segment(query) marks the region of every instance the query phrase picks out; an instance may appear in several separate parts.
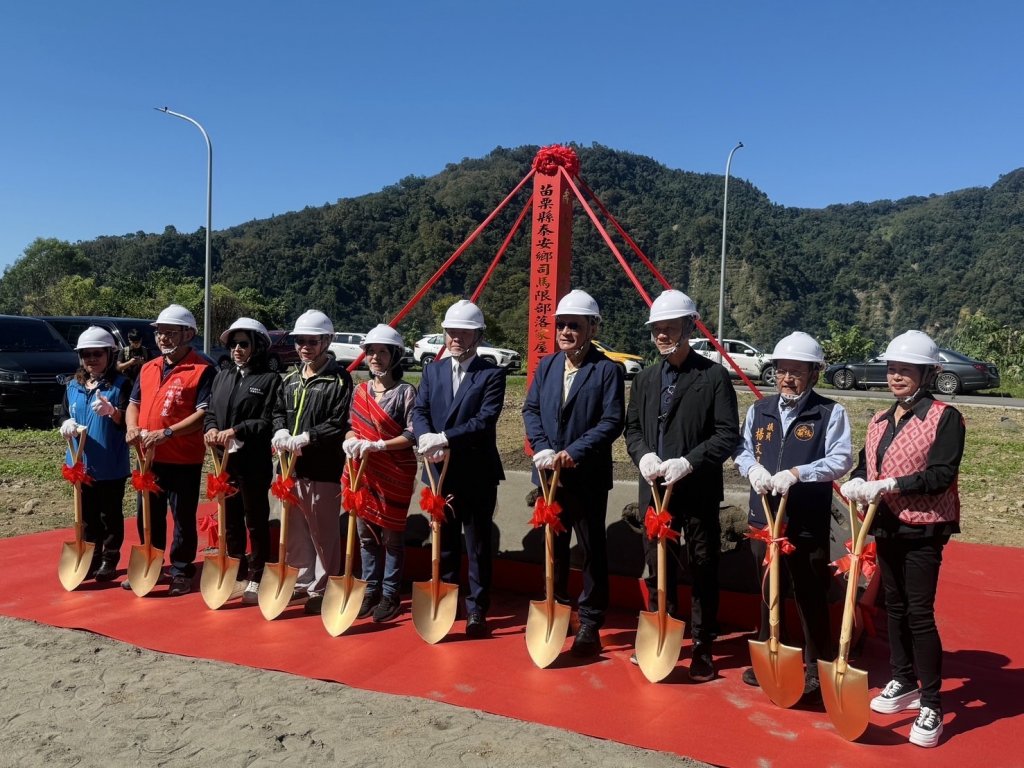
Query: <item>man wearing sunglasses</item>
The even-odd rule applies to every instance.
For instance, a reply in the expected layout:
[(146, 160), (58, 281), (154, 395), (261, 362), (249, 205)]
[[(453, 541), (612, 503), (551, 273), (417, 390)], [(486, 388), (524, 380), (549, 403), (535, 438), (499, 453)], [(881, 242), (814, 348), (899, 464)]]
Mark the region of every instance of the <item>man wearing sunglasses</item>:
[(522, 409), (526, 435), (533, 451), (534, 481), (538, 470), (558, 469), (560, 473), (556, 499), (562, 508), (562, 522), (567, 529), (555, 536), (555, 598), (569, 604), (568, 594), (570, 539), (574, 530), (583, 555), (583, 590), (578, 599), (579, 625), (571, 652), (584, 657), (601, 653), (599, 630), (603, 624), (608, 602), (608, 564), (605, 520), (608, 494), (613, 485), (612, 445), (622, 432), (624, 421), (624, 380), (622, 369), (591, 344), (601, 319), (597, 302), (583, 290), (572, 290), (561, 299), (556, 309), (556, 341), (560, 350), (543, 358), (538, 364)]

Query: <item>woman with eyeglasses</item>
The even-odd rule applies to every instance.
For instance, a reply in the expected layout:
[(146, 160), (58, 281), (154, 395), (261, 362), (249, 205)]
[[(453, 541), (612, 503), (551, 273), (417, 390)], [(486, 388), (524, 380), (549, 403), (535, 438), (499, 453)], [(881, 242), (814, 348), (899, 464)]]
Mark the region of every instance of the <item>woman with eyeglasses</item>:
[[(268, 496), (273, 470), (270, 446), (275, 408), (280, 407), (281, 377), (268, 369), (267, 353), (271, 340), (266, 328), (255, 319), (240, 317), (219, 338), (229, 351), (232, 365), (218, 372), (213, 382), (209, 408), (206, 413), (204, 424), (206, 444), (219, 446), (231, 454), (227, 469), (230, 481), (238, 491), (226, 498), (226, 537), (229, 556), (240, 558), (239, 577), (232, 598), (241, 596), (244, 604), (257, 604), (259, 587), (269, 550), (269, 505)], [(251, 553), (246, 556), (246, 530), (251, 544)]]
[(123, 503), (126, 479), (130, 473), (129, 447), (125, 440), (125, 414), (132, 385), (116, 368), (118, 347), (112, 335), (104, 329), (92, 325), (80, 335), (76, 346), (81, 364), (74, 376), (67, 384), (62, 410), (64, 419), (59, 430), (65, 439), (77, 436), (79, 425), (87, 428), (83, 462), (91, 481), (82, 483), (82, 506), (85, 540), (95, 544), (93, 560), (87, 576), (98, 581), (110, 581), (114, 578), (124, 537)]

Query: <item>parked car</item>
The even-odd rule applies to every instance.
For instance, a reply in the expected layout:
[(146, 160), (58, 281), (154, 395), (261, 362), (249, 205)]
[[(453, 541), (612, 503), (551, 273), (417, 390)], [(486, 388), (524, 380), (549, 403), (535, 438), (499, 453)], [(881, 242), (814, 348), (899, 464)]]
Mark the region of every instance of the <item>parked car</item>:
[(119, 346), (124, 348), (129, 346), (128, 333), (132, 328), (139, 332), (142, 345), (149, 350), (153, 357), (159, 354), (156, 344), (151, 320), (136, 318), (125, 318), (106, 316), (45, 316), (41, 318), (51, 324), (73, 348), (80, 334), (87, 328), (94, 325), (108, 330), (114, 337)]
[[(998, 369), (994, 364), (977, 360), (950, 349), (939, 349), (941, 370), (935, 380), (934, 389), (943, 394), (952, 395), (997, 387), (1001, 384)], [(878, 356), (863, 362), (840, 362), (827, 367), (824, 374), (825, 381), (842, 390), (856, 389), (866, 389), (870, 387), (886, 387), (887, 363)]]
[(48, 323), (38, 318), (17, 316), (0, 315), (0, 419), (35, 421), (52, 425), (59, 413), (66, 383), (78, 368), (79, 360), (71, 345)]
[[(339, 332), (334, 334), (334, 340), (330, 346), (329, 351), (342, 365), (349, 365), (361, 356), (363, 352), (361, 345), (365, 338), (366, 333), (350, 332)], [(405, 345), (403, 351), (402, 361), (407, 367), (414, 362), (413, 350)], [(365, 367), (364, 361), (359, 367)]]
[(288, 367), (300, 363), (300, 357), (294, 345), (293, 339), (290, 333), (284, 330), (270, 330), (271, 344), (268, 350), (267, 363), (270, 371), (285, 371)]
[[(760, 352), (757, 348), (744, 341), (731, 339), (722, 339), (722, 345), (729, 356), (743, 372), (747, 376), (753, 380), (760, 379), (766, 386), (775, 386), (775, 369), (768, 355)], [(716, 362), (722, 362), (731, 376), (736, 377), (735, 371), (728, 363), (723, 361), (720, 354), (707, 338), (690, 339), (691, 348), (703, 356)]]
[(644, 359), (638, 355), (616, 351), (607, 346), (602, 342), (593, 339), (591, 343), (608, 358), (622, 367), (626, 379), (631, 379), (641, 371), (643, 367)]
[(211, 344), (211, 348), (208, 356), (203, 349), (204, 339), (202, 335), (196, 335), (188, 344), (212, 364), (222, 369), (229, 367), (231, 363), (231, 358), (230, 353), (227, 349), (215, 342)]
[[(521, 364), (521, 357), (519, 353), (511, 349), (497, 348), (481, 344), (477, 349), (477, 354), (481, 359), (486, 360), (506, 369), (518, 369)], [(415, 343), (413, 349), (413, 356), (415, 361), (425, 367), (435, 360), (444, 343), (444, 334), (432, 334), (422, 338)], [(449, 356), (447, 348), (441, 358)]]

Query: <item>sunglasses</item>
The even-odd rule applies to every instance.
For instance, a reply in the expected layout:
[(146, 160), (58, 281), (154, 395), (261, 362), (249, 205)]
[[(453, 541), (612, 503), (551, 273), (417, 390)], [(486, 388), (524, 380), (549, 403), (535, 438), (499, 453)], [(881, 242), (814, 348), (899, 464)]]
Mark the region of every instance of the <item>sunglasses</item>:
[(248, 349), (250, 346), (250, 342), (247, 340), (236, 340), (232, 341), (229, 341), (228, 346), (229, 349), (239, 348), (242, 349)]
[(105, 354), (104, 350), (96, 349), (90, 350), (83, 350), (79, 353), (82, 358), (86, 359), (97, 358), (101, 357)]
[(299, 336), (294, 338), (294, 342), (296, 346), (319, 346), (321, 339), (318, 337), (313, 337)]
[(570, 331), (580, 331), (580, 324), (575, 322), (568, 322), (564, 321), (556, 320), (555, 327), (556, 325), (556, 330), (561, 330), (566, 329)]

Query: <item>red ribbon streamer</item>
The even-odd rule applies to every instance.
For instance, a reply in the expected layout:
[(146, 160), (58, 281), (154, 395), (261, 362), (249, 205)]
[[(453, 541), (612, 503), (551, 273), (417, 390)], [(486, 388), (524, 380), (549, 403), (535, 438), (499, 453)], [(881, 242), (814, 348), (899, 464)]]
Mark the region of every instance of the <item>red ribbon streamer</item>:
[(135, 490), (140, 492), (161, 493), (162, 489), (156, 484), (155, 475), (151, 472), (144, 473), (139, 470), (132, 470), (132, 485)]
[(647, 535), (650, 540), (655, 540), (664, 537), (671, 540), (679, 540), (680, 533), (671, 529), (671, 515), (666, 511), (662, 511), (659, 515), (651, 505), (647, 510), (644, 521)]
[(566, 530), (560, 518), (562, 508), (558, 502), (551, 502), (549, 505), (542, 497), (538, 497), (534, 506), (534, 512), (530, 522), (531, 526), (535, 528), (545, 525), (550, 525), (554, 533), (562, 533)]
[(446, 508), (449, 502), (443, 496), (435, 493), (428, 488), (424, 487), (421, 491), (419, 503), (421, 510), (429, 514), (431, 518), (439, 523), (444, 523), (446, 515)]
[(207, 477), (207, 486), (206, 495), (208, 499), (212, 500), (223, 494), (225, 498), (233, 495), (238, 492), (237, 488), (229, 482), (228, 476), (226, 472), (222, 472), (217, 475), (210, 473)]
[[(866, 580), (870, 581), (877, 570), (877, 554), (875, 542), (871, 542), (865, 546), (860, 558), (860, 569)], [(852, 552), (853, 546), (852, 540), (848, 540), (845, 544), (848, 554), (830, 564), (836, 569), (836, 575), (845, 574), (851, 570), (855, 557)]]
[(795, 546), (783, 535), (776, 539), (773, 538), (769, 529), (766, 527), (756, 530), (752, 533), (748, 531), (746, 537), (753, 540), (758, 540), (766, 543), (766, 552), (763, 560), (762, 565), (767, 566), (771, 564), (771, 545), (778, 542), (780, 554), (787, 555), (795, 550)]
[(559, 167), (564, 167), (571, 176), (577, 176), (579, 171), (579, 159), (574, 149), (561, 145), (550, 145), (539, 150), (533, 161), (532, 167), (536, 172), (549, 176), (557, 174)]
[(217, 547), (219, 538), (219, 517), (217, 513), (211, 513), (199, 521), (198, 526), (198, 531), (207, 533), (207, 547)]
[(294, 478), (284, 478), (278, 475), (271, 485), (271, 491), (273, 495), (284, 503), (294, 505), (299, 505), (299, 499), (294, 495), (293, 490), (295, 483)]
[(82, 462), (78, 461), (72, 467), (66, 464), (62, 465), (62, 475), (67, 482), (73, 485), (83, 484), (88, 485), (92, 484), (92, 479), (88, 474)]

